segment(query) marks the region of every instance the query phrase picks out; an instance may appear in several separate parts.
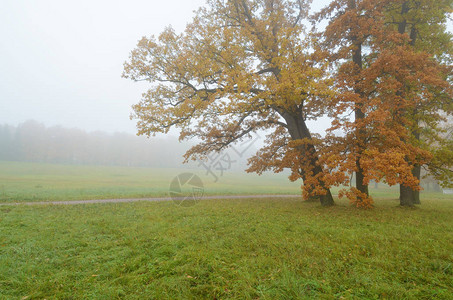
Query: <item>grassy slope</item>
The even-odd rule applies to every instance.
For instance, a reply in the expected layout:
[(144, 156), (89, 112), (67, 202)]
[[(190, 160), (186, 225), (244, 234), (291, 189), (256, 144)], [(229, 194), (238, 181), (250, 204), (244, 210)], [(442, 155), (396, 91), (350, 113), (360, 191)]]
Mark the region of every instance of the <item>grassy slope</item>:
[(326, 209), (315, 204), (289, 200), (254, 200), (202, 201), (192, 208), (181, 208), (169, 202), (64, 206), (0, 207), (0, 298), (61, 298), (112, 299), (116, 298), (197, 299), (234, 298), (238, 299), (341, 298), (453, 299), (453, 200), (423, 200), (423, 205), (416, 209), (398, 209), (396, 200), (380, 200), (375, 209), (368, 211), (354, 209), (341, 202), (335, 207)]
[(198, 175), (204, 183), (206, 195), (251, 194), (300, 194), (300, 184), (289, 182), (286, 175), (280, 174), (276, 175), (270, 174), (259, 176), (242, 172), (227, 172), (215, 182), (213, 177), (201, 169), (196, 170), (182, 169), (132, 168), (124, 167), (59, 165), (21, 162), (0, 162), (0, 202), (62, 200), (106, 199), (111, 198), (132, 198), (167, 196), (170, 183), (173, 178), (183, 172), (192, 172)]

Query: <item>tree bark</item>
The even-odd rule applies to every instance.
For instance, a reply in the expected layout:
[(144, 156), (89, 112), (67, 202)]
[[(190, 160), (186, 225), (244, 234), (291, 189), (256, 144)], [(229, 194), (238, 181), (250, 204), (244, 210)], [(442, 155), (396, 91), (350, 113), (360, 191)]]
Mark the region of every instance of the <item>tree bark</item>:
[[(400, 185), (400, 205), (405, 206), (412, 206), (415, 204), (421, 204), (420, 199), (420, 191), (412, 189), (403, 185)], [(410, 32), (410, 38), (409, 45), (413, 47), (415, 46), (417, 36), (417, 32), (416, 28), (412, 25)], [(412, 175), (420, 181), (421, 177), (421, 166), (417, 164), (413, 164)], [(403, 19), (398, 25), (398, 33), (402, 34), (406, 33), (407, 26), (407, 22), (404, 17)], [(402, 3), (401, 15), (403, 16), (409, 12), (409, 5), (407, 1)], [(416, 140), (419, 141), (420, 139), (420, 133), (415, 130), (412, 133)]]
[[(421, 166), (417, 164), (414, 167), (413, 172), (412, 170), (413, 176), (415, 176), (420, 182), (421, 176)], [(421, 204), (420, 199), (420, 191), (418, 190), (413, 190), (413, 200), (414, 204)]]
[[(293, 140), (312, 139), (311, 134), (301, 114), (293, 115), (287, 112), (281, 114), (286, 121), (288, 129), (290, 135)], [(314, 176), (319, 175), (324, 173), (323, 169), (319, 162), (319, 159), (317, 154), (316, 149), (313, 144), (306, 144), (298, 147), (298, 148), (302, 156), (306, 157), (309, 156), (309, 164)], [(319, 200), (322, 206), (333, 206), (334, 202), (333, 197), (329, 188), (328, 188), (321, 182), (321, 186), (325, 193), (325, 195), (316, 196), (305, 200), (312, 200), (316, 199)], [(307, 178), (305, 173), (302, 171), (301, 176), (304, 182), (305, 182)]]
[[(320, 201), (321, 205), (324, 206), (332, 206), (335, 204), (330, 189), (326, 188), (322, 183), (322, 187), (324, 191), (325, 189), (325, 195), (313, 196), (308, 199), (305, 200), (307, 201)], [(323, 173), (323, 171), (321, 167), (317, 162), (317, 155), (316, 158), (311, 165), (316, 164), (313, 171), (314, 175), (317, 175)], [(305, 183), (306, 178), (304, 174), (302, 174), (302, 178)]]
[[(420, 199), (420, 192), (417, 190), (415, 190), (410, 187), (405, 186), (402, 184), (400, 184), (400, 205), (403, 206), (412, 206), (416, 204), (421, 204)], [(413, 176), (420, 180), (421, 174), (421, 166), (417, 164), (413, 166), (412, 173)]]
[[(357, 131), (356, 134), (358, 143), (357, 147), (358, 149), (356, 161), (356, 169), (357, 167), (356, 176), (356, 188), (361, 192), (369, 196), (368, 184), (365, 184), (365, 179), (364, 171), (361, 165), (360, 160), (364, 149), (364, 145), (363, 145), (366, 132), (362, 127), (360, 123), (361, 120), (365, 119), (365, 114), (363, 111), (363, 107), (362, 103), (355, 103), (355, 119)], [(357, 42), (357, 38), (354, 42), (356, 47), (353, 54), (353, 61), (357, 66), (359, 70), (362, 70), (363, 65), (362, 50), (362, 43)], [(356, 88), (355, 93), (359, 94), (362, 99), (365, 95), (360, 89)]]
[[(355, 179), (356, 183), (356, 187), (360, 192), (364, 193), (368, 198), (369, 194), (368, 184), (365, 184), (365, 179), (364, 171), (361, 165), (360, 160), (365, 146), (364, 143), (366, 132), (360, 124), (361, 120), (365, 119), (365, 114), (363, 111), (363, 103), (355, 103), (355, 109), (354, 109), (356, 128), (357, 151), (356, 166), (356, 175)], [(351, 38), (351, 41), (354, 48), (352, 55), (352, 61), (356, 66), (360, 73), (363, 67), (362, 45), (363, 41), (357, 36), (353, 35)], [(356, 82), (356, 86), (353, 91), (362, 98), (366, 97), (365, 96), (362, 90), (358, 86), (358, 82)], [(348, 5), (348, 9), (353, 10), (357, 9), (357, 5), (356, 0), (349, 0)]]
[[(421, 181), (421, 167), (419, 164), (415, 164), (412, 171), (412, 175), (417, 178), (420, 183)], [(412, 26), (410, 34), (410, 45), (414, 48), (415, 44), (417, 36), (417, 32), (414, 26)], [(412, 199), (414, 204), (421, 204), (420, 199), (420, 192), (417, 190), (413, 190), (413, 199)], [(420, 137), (420, 132), (418, 129), (419, 125), (417, 121), (416, 123), (417, 129), (412, 131), (413, 137), (418, 141), (416, 142), (420, 141), (421, 135)], [(416, 114), (416, 109), (415, 112)]]
[(400, 187), (400, 205), (403, 206), (410, 206), (410, 207), (415, 205), (414, 200), (413, 190), (409, 187), (405, 186), (401, 184)]

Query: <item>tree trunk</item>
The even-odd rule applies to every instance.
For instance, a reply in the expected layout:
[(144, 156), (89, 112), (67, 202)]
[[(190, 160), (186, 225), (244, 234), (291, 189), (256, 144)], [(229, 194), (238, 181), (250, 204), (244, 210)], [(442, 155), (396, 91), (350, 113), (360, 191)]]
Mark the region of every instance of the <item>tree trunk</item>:
[[(412, 206), (415, 204), (421, 204), (420, 199), (420, 191), (412, 189), (403, 185), (400, 185), (400, 204), (403, 206)], [(410, 32), (410, 38), (409, 45), (414, 47), (416, 42), (417, 34), (416, 28), (412, 25)], [(417, 164), (413, 164), (412, 175), (417, 178), (420, 183), (421, 175), (421, 166)], [(403, 16), (403, 20), (398, 24), (398, 33), (402, 34), (406, 33), (407, 27), (407, 21)], [(401, 16), (406, 15), (410, 10), (409, 6), (408, 1), (402, 3)], [(412, 134), (418, 142), (420, 139), (420, 134), (417, 130), (413, 130)]]
[[(400, 184), (400, 204), (403, 206), (412, 206), (416, 204), (421, 204), (420, 199), (420, 192), (409, 187), (407, 187), (402, 184)], [(412, 171), (412, 175), (415, 177), (420, 180), (421, 171), (421, 167), (419, 165), (415, 165)]]
[[(421, 177), (421, 167), (419, 164), (415, 164), (413, 167), (412, 171), (412, 175), (417, 178), (420, 183)], [(417, 35), (417, 31), (413, 25), (410, 32), (410, 44), (413, 48), (415, 45)], [(414, 204), (421, 204), (420, 199), (420, 192), (417, 190), (413, 190), (413, 199), (412, 199)], [(416, 123), (417, 129), (412, 132), (413, 137), (418, 141), (420, 141), (421, 135), (420, 137), (420, 132), (418, 129), (419, 125), (417, 121)], [(416, 111), (415, 109), (414, 114), (416, 114), (417, 110)]]
[(333, 206), (335, 204), (330, 189), (327, 189), (327, 194), (325, 195), (320, 196), (320, 201), (322, 206), (328, 207), (329, 206)]
[[(366, 147), (364, 143), (366, 136), (366, 132), (363, 127), (363, 124), (361, 124), (361, 120), (365, 119), (365, 114), (363, 111), (363, 103), (355, 103), (355, 107), (354, 111), (355, 115), (356, 135), (357, 144), (356, 173), (356, 188), (361, 192), (369, 196), (368, 184), (365, 184), (364, 177), (365, 179), (364, 171), (361, 165), (360, 161), (364, 148)], [(352, 60), (357, 67), (360, 73), (363, 68), (362, 43), (358, 36), (352, 36), (351, 41), (354, 47), (354, 50), (352, 54)], [(359, 95), (362, 99), (365, 97), (364, 93), (358, 86), (358, 82), (356, 82), (354, 92)], [(355, 10), (357, 6), (356, 0), (349, 0), (348, 5), (348, 9)]]
[[(294, 115), (287, 112), (282, 112), (281, 114), (286, 121), (288, 127), (288, 131), (290, 135), (293, 140), (312, 139), (311, 134), (301, 114)], [(298, 147), (302, 156), (305, 157), (309, 156), (309, 165), (312, 171), (314, 176), (325, 173), (322, 167), (319, 163), (319, 159), (317, 154), (316, 149), (313, 144), (305, 144), (305, 145)], [(334, 201), (331, 193), (329, 188), (325, 187), (321, 181), (321, 186), (325, 193), (325, 195), (320, 195), (306, 200), (311, 200), (316, 199), (320, 202), (322, 206), (330, 206), (334, 205)], [(306, 181), (306, 174), (302, 171), (301, 176), (304, 182)]]
[(356, 188), (361, 192), (369, 196), (369, 190), (368, 185), (364, 183), (364, 173), (362, 167), (361, 169), (359, 162), (357, 165), (358, 170), (356, 173)]
[[(312, 196), (307, 199), (304, 200), (310, 202), (315, 202), (320, 201), (321, 205), (324, 206), (332, 206), (335, 204), (330, 189), (323, 187), (326, 192), (326, 195)], [(304, 177), (306, 176), (303, 176), (303, 180), (305, 181)]]
[[(405, 206), (412, 206), (416, 204), (421, 204), (420, 199), (420, 192), (409, 187), (407, 187), (401, 184), (400, 187), (400, 205)], [(418, 179), (419, 180), (420, 180), (421, 174), (421, 166), (417, 164), (413, 167), (412, 171), (412, 175)]]
[[(322, 182), (321, 181), (321, 185), (324, 191), (325, 191), (325, 195), (321, 195), (312, 197), (310, 197), (309, 201), (318, 199), (320, 202), (322, 206), (333, 206), (334, 204), (333, 196), (332, 195), (330, 189), (326, 188)], [(324, 173), (324, 171), (321, 166), (320, 166), (318, 161), (318, 157), (315, 152), (311, 152), (316, 150), (313, 145), (310, 145), (310, 147), (312, 151), (308, 151), (313, 153), (309, 154), (312, 156), (311, 163), (312, 168), (313, 166), (313, 173), (316, 177), (316, 175)], [(302, 176), (304, 181), (305, 181), (305, 177), (303, 173)]]
[[(413, 204), (411, 205), (417, 204), (421, 204), (420, 199), (420, 191), (407, 187), (400, 185), (400, 195), (401, 205), (403, 205), (403, 203), (401, 202), (407, 203), (411, 202)], [(421, 177), (421, 166), (418, 164), (414, 164), (412, 170), (412, 174), (420, 183)], [(416, 132), (412, 132), (413, 136), (418, 140), (420, 139), (420, 134)], [(405, 189), (410, 189), (412, 193), (411, 194)], [(410, 200), (406, 198), (409, 197), (411, 198)], [(404, 198), (405, 198), (407, 199), (401, 200)]]
[[(358, 143), (357, 147), (358, 149), (356, 161), (356, 169), (357, 167), (356, 176), (356, 188), (361, 192), (369, 196), (368, 184), (365, 184), (364, 177), (365, 179), (364, 171), (361, 165), (360, 160), (365, 146), (364, 143), (366, 132), (363, 128), (363, 124), (360, 124), (361, 120), (365, 119), (365, 114), (362, 109), (363, 106), (362, 103), (355, 103), (355, 114), (356, 132), (356, 136)], [(353, 61), (357, 66), (360, 71), (363, 65), (362, 56), (362, 44), (355, 41), (356, 45), (355, 46), (356, 48), (353, 54)], [(360, 89), (356, 88), (355, 93), (359, 94), (363, 99), (364, 95)]]
[[(421, 175), (421, 166), (417, 164), (416, 166), (415, 164), (413, 171), (412, 170), (413, 175), (419, 180), (420, 183)], [(420, 199), (420, 191), (416, 190), (413, 190), (413, 200), (414, 204), (421, 204)]]
[(400, 205), (403, 206), (414, 206), (414, 195), (413, 190), (409, 187), (402, 185), (400, 185)]

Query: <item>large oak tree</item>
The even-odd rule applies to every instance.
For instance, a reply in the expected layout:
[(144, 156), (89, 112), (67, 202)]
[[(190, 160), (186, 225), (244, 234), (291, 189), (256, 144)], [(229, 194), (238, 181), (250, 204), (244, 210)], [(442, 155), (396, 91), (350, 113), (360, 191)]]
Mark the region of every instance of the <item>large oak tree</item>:
[(201, 8), (183, 33), (179, 34), (169, 27), (157, 37), (143, 38), (132, 52), (129, 60), (125, 65), (124, 76), (136, 81), (143, 80), (151, 83), (151, 87), (144, 95), (140, 103), (134, 106), (134, 116), (138, 121), (139, 134), (152, 135), (158, 132), (166, 133), (173, 127), (180, 129), (180, 139), (198, 138), (201, 142), (186, 153), (186, 159), (203, 159), (209, 152), (220, 151), (261, 129), (270, 132), (266, 140), (266, 144), (250, 161), (250, 171), (261, 173), (266, 170), (280, 171), (287, 167), (292, 170), (291, 180), (304, 179), (304, 197), (318, 197), (323, 206), (334, 205), (329, 186), (338, 181), (327, 172), (319, 161), (319, 141), (308, 128), (307, 121), (316, 119), (325, 113), (332, 95), (330, 81), (326, 79), (326, 61), (309, 35), (305, 34), (303, 22), (307, 17), (309, 9), (308, 0), (209, 0), (206, 8)]

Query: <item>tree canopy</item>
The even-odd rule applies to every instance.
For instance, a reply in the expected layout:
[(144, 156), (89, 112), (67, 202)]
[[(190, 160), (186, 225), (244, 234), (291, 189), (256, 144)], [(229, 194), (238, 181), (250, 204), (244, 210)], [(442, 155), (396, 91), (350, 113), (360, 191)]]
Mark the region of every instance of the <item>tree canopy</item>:
[[(152, 85), (134, 109), (133, 117), (138, 120), (138, 133), (149, 136), (159, 132), (166, 133), (172, 128), (180, 129), (180, 140), (197, 138), (201, 141), (186, 153), (185, 159), (202, 159), (214, 151), (220, 151), (258, 131), (268, 131), (265, 146), (250, 159), (248, 171), (260, 173), (269, 170), (279, 172), (286, 168), (292, 169), (291, 180), (303, 179), (304, 198), (319, 198), (322, 205), (333, 205), (330, 186), (347, 184), (351, 174), (356, 173), (356, 188), (343, 192), (360, 206), (371, 206), (367, 185), (370, 180), (384, 180), (390, 184), (399, 183), (413, 190), (419, 189), (419, 179), (414, 172), (414, 167), (434, 162), (433, 139), (420, 139), (421, 128), (428, 128), (426, 137), (440, 136), (436, 125), (444, 114), (451, 114), (451, 37), (445, 30), (448, 1), (441, 1), (433, 8), (423, 1), (407, 1), (335, 0), (314, 19), (328, 19), (328, 26), (318, 34), (307, 30), (310, 0), (209, 0), (206, 7), (200, 8), (183, 33), (177, 33), (169, 26), (157, 37), (143, 37), (125, 64), (123, 76), (136, 81), (148, 81)], [(325, 137), (314, 135), (306, 122), (326, 115), (332, 117), (332, 127)], [(437, 138), (437, 145), (444, 143)]]

